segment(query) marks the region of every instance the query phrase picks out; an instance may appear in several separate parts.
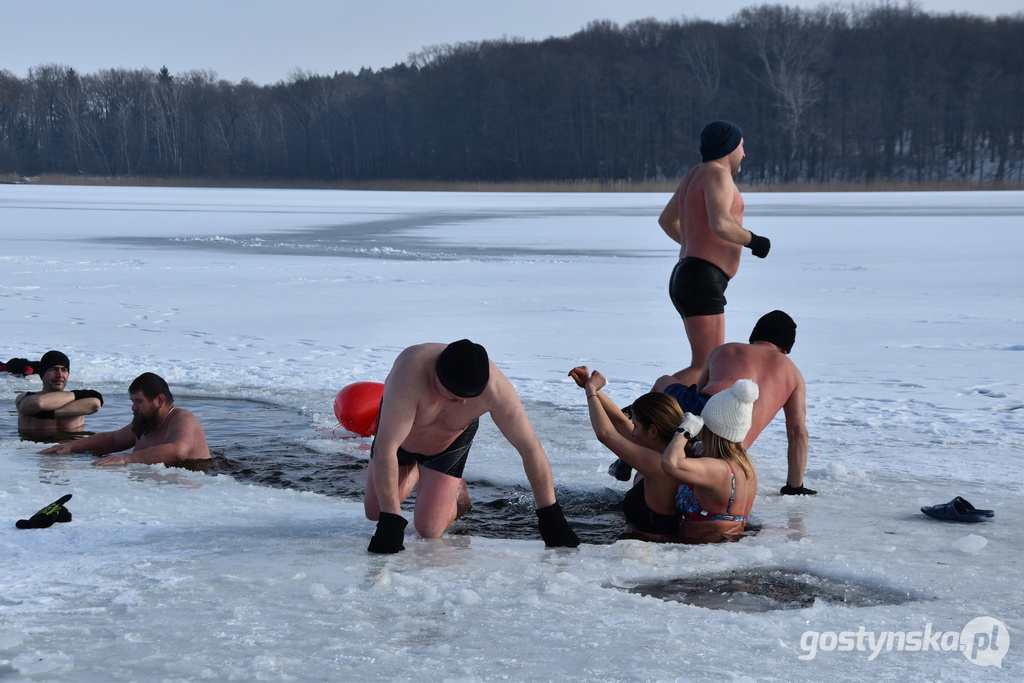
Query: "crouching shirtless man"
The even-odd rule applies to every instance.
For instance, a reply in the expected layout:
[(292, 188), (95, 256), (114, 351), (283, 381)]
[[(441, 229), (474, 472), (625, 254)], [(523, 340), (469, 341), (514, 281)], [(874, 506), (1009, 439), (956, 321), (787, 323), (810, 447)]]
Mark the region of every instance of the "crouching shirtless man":
[(404, 549), (403, 540), (407, 520), (402, 517), (401, 503), (417, 488), (413, 524), (423, 538), (439, 538), (470, 505), (467, 487), (462, 474), (480, 417), (487, 412), (508, 442), (518, 451), (535, 498), (541, 535), (547, 546), (576, 547), (580, 541), (566, 521), (555, 495), (551, 466), (511, 382), (490, 359), (482, 346), (465, 339), (450, 344), (428, 343), (411, 346), (400, 353), (386, 379), (377, 431), (372, 446), (364, 499), (366, 518), (377, 521), (376, 531), (367, 550), (376, 553), (396, 553)]

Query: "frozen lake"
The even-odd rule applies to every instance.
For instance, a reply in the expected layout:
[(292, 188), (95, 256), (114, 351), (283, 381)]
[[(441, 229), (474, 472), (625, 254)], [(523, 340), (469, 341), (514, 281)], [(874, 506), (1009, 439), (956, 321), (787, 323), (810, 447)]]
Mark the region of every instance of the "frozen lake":
[[(86, 422), (90, 430), (117, 427), (128, 411), (126, 385), (144, 370), (164, 376), (184, 408), (244, 401), (246, 418), (266, 423), (227, 425), (212, 413), (206, 427), (213, 450), (248, 468), (258, 452), (278, 451), (281, 481), (144, 466), (92, 469), (87, 458), (42, 456), (16, 433), (13, 398), (39, 381), (0, 374), (7, 426), (0, 430), (0, 511), (8, 523), (0, 526), (0, 680), (95, 681), (124, 680), (721, 680), (786, 681), (857, 680), (1019, 680), (1024, 675), (1017, 514), (1022, 508), (1024, 297), (1024, 193), (747, 194), (747, 226), (773, 241), (768, 259), (745, 258), (728, 291), (728, 340), (744, 340), (760, 314), (781, 307), (800, 324), (792, 356), (807, 379), (811, 442), (806, 484), (820, 491), (814, 498), (780, 498), (785, 471), (785, 431), (779, 420), (751, 448), (762, 486), (751, 516), (760, 532), (729, 546), (675, 546), (614, 539), (619, 527), (575, 550), (545, 550), (528, 512), (504, 534), (482, 509), (463, 531), (433, 542), (407, 536), (405, 553), (385, 558), (364, 551), (372, 530), (352, 485), (365, 458), (367, 439), (320, 439), (316, 431), (334, 426), (333, 396), (350, 381), (382, 381), (399, 350), (413, 343), (468, 338), (484, 344), (515, 385), (549, 457), (570, 524), (603, 526), (601, 511), (627, 488), (604, 473), (611, 458), (590, 433), (582, 393), (565, 373), (583, 363), (609, 376), (608, 394), (623, 405), (688, 360), (688, 347), (665, 288), (677, 252), (655, 223), (668, 196), (639, 194), (458, 194), (0, 186), (0, 346), (0, 356), (37, 358), (52, 347), (72, 358), (70, 388), (99, 388), (108, 403)], [(517, 455), (485, 419), (465, 472), (469, 484), (532, 504)], [(997, 515), (977, 526), (936, 522), (918, 510), (960, 495)], [(44, 530), (17, 530), (12, 523), (68, 492), (74, 521)], [(314, 465), (321, 488), (287, 484)]]

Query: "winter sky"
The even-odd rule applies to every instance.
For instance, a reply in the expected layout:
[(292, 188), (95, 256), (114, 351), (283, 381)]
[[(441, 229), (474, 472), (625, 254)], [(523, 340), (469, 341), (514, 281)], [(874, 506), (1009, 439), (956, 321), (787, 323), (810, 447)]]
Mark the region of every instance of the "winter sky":
[[(750, 0), (719, 0), (710, 4), (672, 0), (521, 0), (498, 2), (491, 0), (237, 0), (92, 0), (52, 0), (43, 3), (0, 0), (5, 39), (0, 44), (0, 69), (24, 78), (32, 67), (54, 63), (70, 66), (84, 74), (110, 68), (168, 68), (173, 74), (201, 68), (235, 83), (247, 78), (261, 85), (287, 80), (297, 71), (325, 74), (391, 66), (428, 46), (504, 38), (540, 39), (574, 34), (594, 20), (610, 20), (621, 25), (647, 17), (664, 20), (686, 17), (722, 21), (746, 7), (761, 4)], [(939, 13), (957, 12), (993, 17), (1021, 12), (1019, 0), (919, 0), (915, 4), (925, 11)], [(811, 8), (822, 4), (817, 0), (790, 0), (780, 3)]]

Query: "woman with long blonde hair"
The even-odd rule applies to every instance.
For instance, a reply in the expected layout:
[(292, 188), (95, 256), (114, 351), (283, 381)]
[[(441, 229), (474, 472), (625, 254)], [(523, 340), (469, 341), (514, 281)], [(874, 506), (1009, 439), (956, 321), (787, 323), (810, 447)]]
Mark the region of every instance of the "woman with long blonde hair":
[(700, 457), (692, 457), (692, 448), (687, 448), (687, 438), (678, 435), (663, 452), (662, 465), (665, 474), (679, 483), (676, 495), (676, 506), (681, 516), (681, 534), (685, 540), (721, 540), (743, 532), (757, 492), (757, 478), (755, 469), (742, 443), (751, 424), (752, 406), (758, 395), (758, 385), (747, 378), (734, 383), (733, 387), (712, 396), (705, 405), (699, 417), (687, 414), (685, 421), (704, 422), (696, 435), (701, 444)]

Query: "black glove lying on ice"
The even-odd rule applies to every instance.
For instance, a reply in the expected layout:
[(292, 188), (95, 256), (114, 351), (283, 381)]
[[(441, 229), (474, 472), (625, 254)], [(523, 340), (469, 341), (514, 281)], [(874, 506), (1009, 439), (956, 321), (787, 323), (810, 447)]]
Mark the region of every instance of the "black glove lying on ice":
[(771, 246), (770, 240), (768, 238), (762, 237), (750, 232), (751, 236), (751, 240), (750, 243), (746, 245), (751, 251), (753, 255), (759, 258), (765, 258), (769, 253)]
[(405, 549), (403, 544), (404, 534), (408, 521), (399, 515), (391, 513), (381, 512), (376, 527), (376, 531), (369, 544), (368, 551), (373, 553), (388, 554), (397, 553)]
[(560, 504), (557, 502), (549, 506), (537, 510), (540, 531), (546, 546), (551, 547), (577, 547), (580, 542), (576, 534), (568, 524), (561, 509)]
[(67, 494), (56, 501), (44, 507), (37, 512), (28, 520), (17, 520), (16, 527), (22, 529), (47, 528), (51, 526), (56, 522), (70, 522), (72, 518), (71, 512), (62, 506), (72, 498), (72, 494)]

